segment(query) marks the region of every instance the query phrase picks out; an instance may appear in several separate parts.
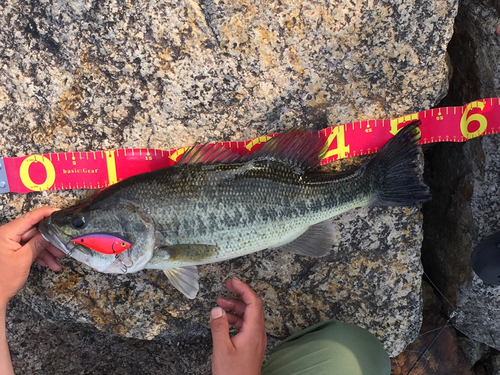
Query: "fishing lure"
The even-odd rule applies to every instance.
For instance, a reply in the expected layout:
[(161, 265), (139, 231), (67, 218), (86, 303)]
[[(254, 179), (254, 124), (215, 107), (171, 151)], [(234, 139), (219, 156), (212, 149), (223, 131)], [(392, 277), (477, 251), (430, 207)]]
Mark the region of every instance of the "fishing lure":
[(123, 252), (132, 246), (132, 243), (125, 238), (117, 235), (106, 233), (92, 233), (71, 239), (71, 242), (75, 243), (80, 244), (100, 253), (105, 254), (119, 254)]

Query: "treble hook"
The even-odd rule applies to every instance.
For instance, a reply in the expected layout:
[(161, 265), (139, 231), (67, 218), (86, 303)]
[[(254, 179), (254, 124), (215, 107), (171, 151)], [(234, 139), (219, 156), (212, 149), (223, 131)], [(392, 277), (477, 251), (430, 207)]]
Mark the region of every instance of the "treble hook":
[(115, 259), (119, 260), (122, 265), (121, 270), (124, 274), (126, 274), (128, 270), (128, 268), (132, 267), (134, 264), (132, 260), (130, 260), (131, 264), (130, 265), (126, 265), (122, 260), (120, 256), (122, 254), (116, 254), (115, 257)]

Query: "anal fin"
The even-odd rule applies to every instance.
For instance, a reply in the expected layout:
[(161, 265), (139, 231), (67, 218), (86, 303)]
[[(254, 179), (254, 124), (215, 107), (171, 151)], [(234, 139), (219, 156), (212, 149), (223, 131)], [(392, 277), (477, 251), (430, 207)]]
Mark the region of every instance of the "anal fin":
[(331, 249), (334, 242), (333, 236), (334, 230), (334, 226), (329, 219), (327, 220), (311, 226), (300, 236), (287, 244), (278, 247), (289, 252), (296, 254), (313, 257), (322, 257), (328, 254)]
[(176, 289), (183, 293), (187, 298), (191, 299), (195, 298), (199, 290), (199, 277), (198, 272), (196, 266), (188, 266), (186, 267), (182, 267), (169, 269), (164, 271), (165, 274), (170, 281)]

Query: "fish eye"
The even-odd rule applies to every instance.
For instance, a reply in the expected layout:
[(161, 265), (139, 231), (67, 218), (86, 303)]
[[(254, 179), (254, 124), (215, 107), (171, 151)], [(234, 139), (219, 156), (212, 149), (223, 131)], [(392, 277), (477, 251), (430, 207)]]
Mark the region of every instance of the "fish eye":
[(84, 215), (80, 214), (75, 214), (72, 219), (72, 223), (73, 227), (79, 229), (84, 227), (86, 223), (86, 220)]

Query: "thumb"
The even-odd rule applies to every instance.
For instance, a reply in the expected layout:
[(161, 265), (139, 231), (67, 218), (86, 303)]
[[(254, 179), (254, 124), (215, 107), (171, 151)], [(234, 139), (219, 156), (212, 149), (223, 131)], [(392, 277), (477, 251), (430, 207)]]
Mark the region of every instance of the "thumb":
[(49, 246), (49, 243), (44, 239), (40, 233), (36, 235), (27, 242), (24, 246), (24, 248), (28, 248), (31, 252), (32, 256), (32, 261), (35, 261), (42, 252), (44, 250)]
[(232, 347), (232, 343), (230, 339), (229, 332), (229, 325), (227, 317), (225, 312), (221, 307), (216, 307), (211, 310), (211, 318), (210, 323), (213, 342), (213, 348), (214, 356), (216, 356), (216, 353), (226, 352)]

